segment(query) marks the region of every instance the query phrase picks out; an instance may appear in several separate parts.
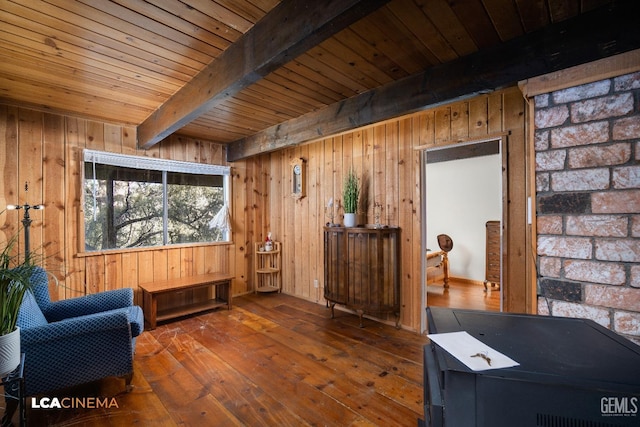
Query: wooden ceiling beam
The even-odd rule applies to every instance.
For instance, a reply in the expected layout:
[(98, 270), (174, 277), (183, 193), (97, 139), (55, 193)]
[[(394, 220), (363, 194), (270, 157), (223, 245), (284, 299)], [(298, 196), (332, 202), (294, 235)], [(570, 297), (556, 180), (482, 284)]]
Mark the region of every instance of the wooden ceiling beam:
[(430, 68), (425, 71), (333, 104), (321, 109), (271, 127), (254, 135), (229, 143), (227, 151), (227, 160), (231, 162), (343, 132), (420, 110), (471, 97), (517, 83), (522, 80), (579, 65), (628, 51), (640, 48), (640, 28), (636, 20), (640, 13), (640, 1), (623, 1), (576, 17), (453, 61)]
[(390, 0), (335, 0), (319, 1), (297, 0), (284, 0), (173, 95), (137, 127), (138, 146), (147, 149), (151, 147), (224, 100), (234, 95), (333, 35), (387, 3)]

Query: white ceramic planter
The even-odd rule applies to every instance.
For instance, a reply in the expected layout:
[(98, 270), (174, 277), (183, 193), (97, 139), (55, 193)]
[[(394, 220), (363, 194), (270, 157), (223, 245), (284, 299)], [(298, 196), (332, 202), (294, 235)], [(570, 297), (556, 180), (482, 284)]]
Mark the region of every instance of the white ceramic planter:
[(347, 227), (354, 227), (356, 224), (356, 214), (354, 213), (345, 213), (344, 216), (344, 226)]
[(3, 377), (14, 370), (20, 364), (20, 330), (17, 326), (14, 331), (5, 335), (0, 335), (0, 377)]

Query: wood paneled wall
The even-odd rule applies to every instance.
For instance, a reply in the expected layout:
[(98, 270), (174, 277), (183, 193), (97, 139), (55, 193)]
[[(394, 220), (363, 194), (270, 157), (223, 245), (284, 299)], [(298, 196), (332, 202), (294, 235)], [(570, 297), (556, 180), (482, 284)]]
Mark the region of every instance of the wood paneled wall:
[[(9, 204), (46, 204), (45, 211), (32, 211), (32, 248), (44, 247), (48, 267), (62, 283), (56, 291), (60, 299), (113, 288), (136, 287), (140, 283), (213, 271), (234, 273), (233, 293), (237, 295), (253, 291), (253, 242), (264, 239), (269, 230), (283, 245), (283, 292), (323, 304), (323, 257), (322, 226), (329, 220), (323, 211), (329, 199), (340, 200), (344, 172), (353, 166), (362, 179), (367, 223), (373, 223), (373, 202), (382, 204), (382, 223), (401, 227), (401, 324), (408, 329), (419, 330), (422, 307), (421, 246), (420, 148), (450, 144), (510, 132), (509, 221), (510, 232), (508, 238), (509, 258), (506, 276), (512, 285), (505, 292), (505, 307), (511, 311), (528, 311), (528, 285), (524, 282), (528, 244), (525, 238), (526, 220), (525, 105), (520, 90), (513, 88), (442, 107), (417, 113), (340, 135), (260, 156), (232, 164), (232, 209), (233, 243), (91, 254), (78, 254), (78, 232), (80, 228), (81, 148), (207, 163), (225, 164), (224, 146), (185, 138), (172, 137), (148, 151), (137, 151), (134, 128), (0, 105), (0, 209)], [(307, 196), (297, 201), (290, 196), (289, 162), (296, 157), (305, 159), (307, 174)], [(0, 241), (18, 230), (21, 211), (0, 213)], [(25, 180), (30, 184), (27, 200), (23, 188)], [(313, 287), (316, 278), (320, 287)]]
[[(110, 289), (129, 287), (136, 289), (139, 283), (216, 271), (233, 272), (235, 264), (231, 262), (236, 251), (234, 244), (185, 245), (168, 248), (95, 253), (82, 253), (78, 239), (83, 214), (81, 210), (82, 149), (87, 148), (111, 152), (206, 163), (224, 164), (224, 147), (218, 144), (174, 137), (167, 139), (152, 150), (142, 151), (136, 149), (135, 128), (109, 124), (0, 105), (0, 212), (8, 204), (45, 204), (45, 209), (41, 211), (31, 210), (31, 249), (43, 254), (45, 267), (58, 278), (59, 286), (51, 289), (53, 298), (68, 298)], [(23, 211), (5, 211), (0, 216), (0, 242), (19, 232), (19, 251), (24, 249), (21, 225)], [(28, 194), (24, 190), (25, 181), (29, 184)]]
[[(408, 329), (419, 330), (422, 306), (421, 295), (421, 230), (420, 149), (503, 135), (508, 141), (509, 148), (508, 222), (510, 230), (504, 241), (509, 248), (504, 277), (511, 285), (504, 292), (505, 308), (510, 311), (531, 312), (534, 306), (525, 277), (526, 255), (530, 249), (526, 237), (526, 194), (525, 103), (519, 90), (514, 88), (477, 97), (471, 100), (417, 113), (351, 132), (250, 159), (243, 163), (247, 177), (246, 223), (251, 232), (246, 234), (253, 241), (264, 239), (269, 230), (283, 245), (283, 292), (322, 304), (324, 274), (322, 228), (329, 219), (323, 211), (329, 199), (340, 200), (344, 172), (352, 166), (360, 176), (364, 187), (366, 222), (374, 223), (373, 206), (375, 202), (382, 204), (382, 223), (399, 226), (401, 230), (401, 324)], [(307, 169), (307, 196), (297, 201), (290, 196), (289, 162), (295, 158), (304, 158)], [(319, 283), (319, 288), (314, 287), (315, 278)], [(251, 242), (242, 242), (247, 249)], [(338, 215), (335, 222), (342, 222)]]

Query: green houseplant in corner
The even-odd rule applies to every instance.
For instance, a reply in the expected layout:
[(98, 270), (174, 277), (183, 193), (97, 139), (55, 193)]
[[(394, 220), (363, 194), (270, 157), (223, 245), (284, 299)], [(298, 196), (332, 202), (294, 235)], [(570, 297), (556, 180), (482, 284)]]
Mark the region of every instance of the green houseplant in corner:
[(356, 225), (356, 215), (360, 192), (360, 188), (358, 179), (353, 169), (350, 169), (345, 177), (343, 189), (343, 197), (344, 223), (345, 227), (352, 227)]
[(30, 279), (35, 266), (30, 256), (22, 260), (19, 255), (15, 255), (15, 248), (17, 241), (17, 235), (7, 241), (0, 253), (0, 377), (3, 377), (17, 367), (20, 361), (20, 331), (16, 324), (21, 304), (26, 293), (30, 291), (31, 287)]

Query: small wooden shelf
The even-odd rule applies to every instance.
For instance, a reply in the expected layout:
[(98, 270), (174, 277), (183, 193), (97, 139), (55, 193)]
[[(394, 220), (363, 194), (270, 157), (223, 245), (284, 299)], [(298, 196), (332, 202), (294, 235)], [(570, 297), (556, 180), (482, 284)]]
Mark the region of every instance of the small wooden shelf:
[(270, 251), (261, 250), (265, 243), (255, 242), (254, 277), (254, 289), (255, 293), (276, 292), (281, 292), (281, 242), (273, 242), (273, 249)]
[(210, 300), (186, 305), (158, 311), (156, 317), (156, 322), (159, 322), (184, 316), (191, 314), (222, 307), (227, 307), (228, 303), (220, 299), (212, 299)]

